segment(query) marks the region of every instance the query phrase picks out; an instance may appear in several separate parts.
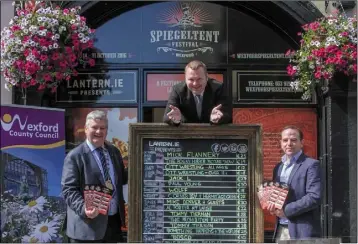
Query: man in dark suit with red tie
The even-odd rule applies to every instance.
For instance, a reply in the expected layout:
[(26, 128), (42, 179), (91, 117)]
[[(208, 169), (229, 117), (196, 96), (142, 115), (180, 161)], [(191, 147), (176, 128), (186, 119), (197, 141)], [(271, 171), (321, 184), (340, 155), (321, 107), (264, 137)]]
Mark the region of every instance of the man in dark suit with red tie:
[(194, 60), (187, 64), (185, 68), (185, 81), (174, 85), (171, 93), (169, 96), (163, 120), (170, 125), (178, 125), (181, 123), (202, 123), (221, 124), (232, 123), (232, 106), (228, 96), (224, 93), (223, 85), (219, 82), (208, 78), (208, 75), (206, 65), (200, 61)]

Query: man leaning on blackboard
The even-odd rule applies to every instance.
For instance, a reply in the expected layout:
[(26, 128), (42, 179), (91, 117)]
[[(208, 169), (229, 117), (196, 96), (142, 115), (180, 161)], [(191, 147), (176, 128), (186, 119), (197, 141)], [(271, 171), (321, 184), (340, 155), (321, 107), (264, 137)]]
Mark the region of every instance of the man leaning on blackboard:
[(232, 123), (232, 104), (225, 92), (222, 83), (208, 77), (206, 65), (203, 62), (195, 60), (187, 64), (185, 68), (185, 81), (174, 85), (170, 95), (169, 96), (163, 120), (170, 125), (178, 125), (181, 123), (202, 123), (221, 124)]

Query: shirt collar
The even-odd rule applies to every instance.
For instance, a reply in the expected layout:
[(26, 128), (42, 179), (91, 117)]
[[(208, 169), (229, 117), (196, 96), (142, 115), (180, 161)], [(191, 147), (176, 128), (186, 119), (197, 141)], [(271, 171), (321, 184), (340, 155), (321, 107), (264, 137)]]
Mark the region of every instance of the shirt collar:
[(87, 138), (86, 141), (86, 142), (89, 147), (91, 151), (92, 152), (97, 149), (96, 148)]
[(192, 93), (195, 98), (196, 95), (200, 95), (202, 98), (203, 96), (204, 91), (199, 94), (194, 94), (192, 91)]
[[(293, 156), (290, 161), (291, 162), (297, 162), (298, 159), (302, 153), (302, 150), (300, 150), (300, 151), (293, 155)], [(287, 161), (287, 156), (285, 155), (283, 155), (281, 161), (282, 159), (283, 164), (284, 163)]]

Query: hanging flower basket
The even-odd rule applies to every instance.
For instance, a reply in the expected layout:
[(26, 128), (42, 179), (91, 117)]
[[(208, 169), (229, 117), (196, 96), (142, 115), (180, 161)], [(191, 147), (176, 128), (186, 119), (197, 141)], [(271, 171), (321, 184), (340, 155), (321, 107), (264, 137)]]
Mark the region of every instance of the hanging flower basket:
[(356, 16), (352, 18), (348, 18), (342, 15), (321, 18), (314, 22), (303, 26), (304, 33), (297, 33), (302, 36), (300, 48), (297, 52), (290, 50), (285, 54), (293, 56), (287, 68), (287, 72), (294, 80), (291, 84), (292, 88), (297, 91), (299, 90), (304, 92), (302, 99), (307, 100), (311, 99), (312, 93), (318, 88), (323, 90), (327, 89), (335, 73), (340, 72), (348, 76), (356, 76), (357, 72), (357, 20)]
[(54, 7), (50, 1), (28, 1), (15, 4), (16, 9), (16, 14), (10, 22), (8, 27), (5, 27), (1, 33), (1, 71), (5, 78), (5, 87), (9, 89), (14, 86), (17, 86), (24, 89), (31, 86), (37, 86), (38, 90), (42, 90), (48, 87), (54, 93), (58, 85), (64, 80), (70, 80), (72, 76), (77, 76), (76, 68), (95, 65), (94, 59), (89, 58), (83, 53), (93, 46), (92, 36), (95, 31), (87, 26), (85, 18), (79, 15), (80, 7), (68, 9), (62, 9), (58, 6)]

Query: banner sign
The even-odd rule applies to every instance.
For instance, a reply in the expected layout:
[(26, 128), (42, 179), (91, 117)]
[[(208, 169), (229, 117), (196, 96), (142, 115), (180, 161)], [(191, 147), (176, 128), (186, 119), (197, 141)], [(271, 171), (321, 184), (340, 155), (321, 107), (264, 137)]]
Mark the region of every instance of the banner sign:
[(103, 103), (110, 102), (133, 103), (137, 101), (137, 71), (110, 71), (107, 73), (92, 73), (80, 74), (73, 79), (63, 83), (58, 89), (57, 96), (57, 102), (94, 102)]
[(300, 99), (304, 92), (300, 91), (296, 91), (290, 86), (291, 82), (290, 78), (287, 74), (279, 73), (255, 73), (237, 73), (238, 91), (238, 101), (282, 101), (291, 102), (308, 103)]
[[(176, 83), (184, 82), (185, 78), (185, 74), (158, 74), (150, 73), (152, 74), (147, 74), (147, 101), (167, 101), (173, 85), (178, 84)], [(214, 79), (220, 82), (223, 82), (223, 74), (208, 74), (209, 78), (210, 78)]]
[(227, 46), (226, 23), (226, 8), (216, 4), (200, 2), (165, 2), (158, 4), (153, 4), (146, 6), (146, 11), (142, 11), (142, 26), (141, 26), (143, 37), (141, 44), (143, 48), (142, 57), (142, 62), (155, 62), (186, 63), (193, 59), (197, 59), (201, 60), (205, 63), (226, 63), (227, 59)]
[(64, 110), (14, 105), (1, 105), (1, 140), (0, 144), (1, 150), (1, 222), (2, 242), (10, 243), (19, 242), (62, 242), (63, 235), (60, 231), (66, 210), (66, 205), (61, 195), (61, 181), (62, 171), (65, 154), (65, 141)]

